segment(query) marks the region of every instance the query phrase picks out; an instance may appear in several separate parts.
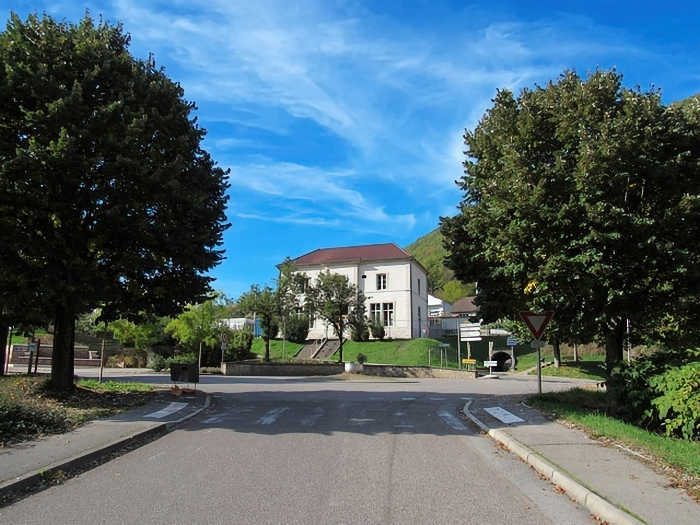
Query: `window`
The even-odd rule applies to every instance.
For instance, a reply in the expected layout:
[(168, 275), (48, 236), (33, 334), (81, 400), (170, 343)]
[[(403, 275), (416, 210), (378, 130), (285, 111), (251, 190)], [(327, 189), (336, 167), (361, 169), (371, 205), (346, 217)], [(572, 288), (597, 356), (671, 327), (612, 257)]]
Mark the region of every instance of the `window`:
[[(417, 290), (419, 296), (421, 293), (421, 282), (419, 278), (417, 281)], [(419, 312), (419, 316), (420, 318), (420, 314)]]
[(370, 317), (372, 321), (381, 322), (385, 326), (394, 326), (394, 303), (370, 303)]
[(393, 303), (382, 303), (383, 316), (383, 320), (384, 326), (390, 327), (394, 325), (394, 307)]
[(379, 290), (383, 290), (387, 289), (387, 275), (385, 274), (377, 274), (376, 279), (376, 289)]
[(374, 322), (380, 322), (382, 321), (381, 314), (381, 304), (377, 303), (371, 303), (370, 306), (370, 319)]

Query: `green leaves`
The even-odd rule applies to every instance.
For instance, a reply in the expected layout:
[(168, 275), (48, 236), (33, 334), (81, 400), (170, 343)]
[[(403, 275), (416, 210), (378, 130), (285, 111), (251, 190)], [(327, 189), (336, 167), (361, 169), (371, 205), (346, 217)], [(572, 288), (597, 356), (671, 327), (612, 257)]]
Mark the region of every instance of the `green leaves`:
[[(698, 296), (699, 263), (696, 244), (685, 232), (699, 233), (700, 219), (694, 203), (700, 193), (698, 107), (685, 112), (662, 106), (659, 93), (624, 89), (620, 73), (597, 71), (584, 78), (569, 70), (545, 86), (524, 90), (516, 97), (506, 89), (498, 93), (491, 108), (476, 128), (464, 136), (468, 148), (465, 175), (458, 184), (465, 194), (458, 216), (440, 219), (448, 255), (446, 263), (462, 282), (478, 282), (478, 303), (485, 321), (512, 316), (518, 309), (557, 310), (556, 322), (547, 333), (563, 341), (584, 342), (611, 329), (619, 333), (621, 320), (631, 318), (639, 329), (666, 311), (677, 311), (688, 325), (690, 310), (677, 298)], [(614, 363), (621, 358), (622, 346), (614, 346), (607, 355)]]

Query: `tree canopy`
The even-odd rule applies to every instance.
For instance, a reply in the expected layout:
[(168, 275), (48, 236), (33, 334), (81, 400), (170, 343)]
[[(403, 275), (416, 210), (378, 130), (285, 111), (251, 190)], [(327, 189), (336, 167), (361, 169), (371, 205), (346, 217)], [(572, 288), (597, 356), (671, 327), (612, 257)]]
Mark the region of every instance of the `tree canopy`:
[(700, 270), (697, 243), (700, 220), (700, 112), (698, 104), (684, 109), (664, 106), (658, 92), (623, 88), (621, 75), (614, 71), (597, 71), (584, 78), (569, 70), (545, 86), (523, 90), (517, 97), (508, 90), (499, 91), (492, 106), (473, 132), (465, 132), (466, 153), (465, 174), (458, 184), (465, 194), (457, 216), (440, 220), (448, 256), (446, 263), (462, 282), (478, 282), (477, 303), (485, 320), (513, 316), (519, 309), (556, 310), (557, 338), (574, 341), (595, 334), (605, 342), (608, 373), (621, 359), (626, 318), (642, 329), (665, 312), (672, 312), (698, 298)]
[(363, 293), (343, 275), (328, 271), (320, 272), (316, 280), (308, 285), (305, 292), (305, 301), (307, 310), (328, 323), (333, 327), (339, 338), (339, 362), (343, 362), (343, 340), (345, 329), (348, 325), (350, 315), (360, 304), (364, 304), (365, 298)]
[(187, 304), (201, 301), (210, 291), (208, 271), (221, 261), (227, 185), (226, 175), (200, 146), (205, 133), (190, 114), (196, 107), (184, 99), (184, 90), (150, 59), (141, 61), (129, 53), (129, 38), (119, 25), (95, 24), (88, 15), (77, 25), (31, 14), (24, 22), (14, 12), (0, 38), (0, 157), (0, 218), (1, 274), (26, 286), (23, 293), (37, 293), (53, 313), (55, 334), (51, 380), (57, 389), (70, 389), (73, 385), (73, 346), (75, 315), (100, 307), (107, 320), (144, 311), (159, 315), (175, 314)]

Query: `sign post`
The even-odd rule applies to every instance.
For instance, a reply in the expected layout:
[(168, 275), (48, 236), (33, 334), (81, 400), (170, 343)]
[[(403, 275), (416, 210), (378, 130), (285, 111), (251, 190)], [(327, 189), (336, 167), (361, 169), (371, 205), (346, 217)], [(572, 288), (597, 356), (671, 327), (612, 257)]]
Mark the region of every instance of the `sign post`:
[(530, 331), (534, 339), (530, 346), (537, 349), (537, 361), (538, 383), (538, 394), (542, 394), (541, 361), (541, 349), (544, 345), (544, 341), (540, 341), (544, 333), (546, 327), (554, 315), (555, 311), (549, 311), (542, 313), (537, 313), (530, 311), (523, 311), (518, 313)]
[[(463, 324), (459, 325), (459, 334), (458, 341), (462, 341), (467, 342), (467, 358), (471, 360), (471, 353), (470, 342), (475, 341), (481, 341), (481, 327), (479, 323), (472, 323), (470, 324)], [(461, 369), (461, 352), (458, 343), (458, 360), (459, 366)]]
[(227, 348), (228, 337), (228, 333), (224, 331), (222, 331), (220, 335), (221, 345), (221, 359), (222, 367), (223, 369), (224, 355), (225, 351)]

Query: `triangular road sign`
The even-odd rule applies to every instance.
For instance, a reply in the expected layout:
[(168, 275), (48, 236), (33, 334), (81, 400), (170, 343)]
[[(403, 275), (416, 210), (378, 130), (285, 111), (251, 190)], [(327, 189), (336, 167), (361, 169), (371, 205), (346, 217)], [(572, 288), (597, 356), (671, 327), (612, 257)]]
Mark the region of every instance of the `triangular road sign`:
[(536, 341), (540, 340), (547, 325), (554, 315), (555, 311), (549, 311), (542, 313), (537, 313), (530, 311), (519, 312), (519, 314), (529, 329)]

